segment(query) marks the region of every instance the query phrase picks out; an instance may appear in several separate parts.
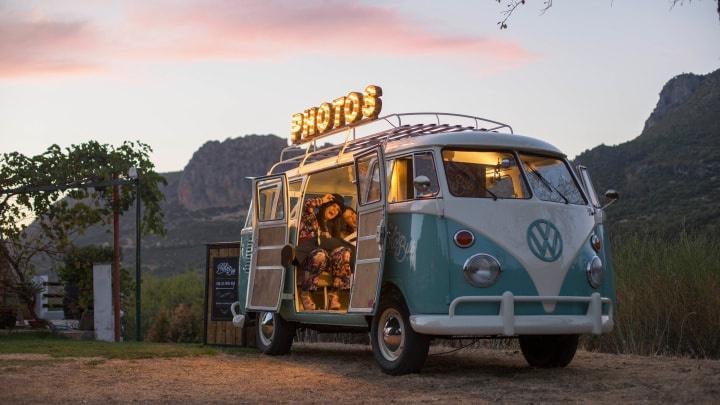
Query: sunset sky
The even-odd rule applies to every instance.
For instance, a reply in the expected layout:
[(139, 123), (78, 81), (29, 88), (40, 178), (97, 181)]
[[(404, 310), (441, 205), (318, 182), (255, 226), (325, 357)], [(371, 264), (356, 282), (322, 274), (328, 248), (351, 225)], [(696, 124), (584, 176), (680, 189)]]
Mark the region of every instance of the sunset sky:
[(494, 0), (440, 1), (186, 1), (0, 1), (0, 152), (40, 153), (54, 142), (64, 146), (93, 139), (112, 144), (138, 139), (154, 147), (154, 159), (160, 171), (181, 170), (203, 142), (256, 133), (289, 136), (291, 114), (374, 84), (383, 87), (383, 114), (418, 111), (441, 111), (477, 115), (511, 123), (517, 132), (550, 141), (571, 156), (602, 143), (617, 144), (636, 137), (656, 103), (662, 84), (680, 72), (707, 73), (720, 67), (720, 25), (714, 0), (695, 0), (673, 8), (664, 0), (619, 0), (555, 1), (553, 7), (541, 16), (542, 1), (530, 0), (512, 16), (507, 31), (496, 28), (503, 8)]

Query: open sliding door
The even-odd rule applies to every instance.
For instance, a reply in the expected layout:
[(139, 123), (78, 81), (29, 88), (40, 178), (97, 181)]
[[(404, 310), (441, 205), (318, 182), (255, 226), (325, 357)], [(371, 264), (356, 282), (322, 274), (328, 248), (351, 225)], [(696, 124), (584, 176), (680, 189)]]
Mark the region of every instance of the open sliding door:
[(379, 296), (382, 278), (385, 240), (386, 208), (386, 179), (384, 157), (381, 147), (377, 147), (355, 155), (355, 180), (358, 194), (358, 221), (356, 259), (352, 281), (350, 301), (347, 312), (374, 314)]
[(253, 179), (254, 201), (254, 213), (253, 246), (251, 258), (246, 303), (246, 309), (252, 310), (277, 311), (279, 307), (285, 278), (285, 269), (281, 262), (281, 250), (288, 243), (287, 182), (284, 174)]

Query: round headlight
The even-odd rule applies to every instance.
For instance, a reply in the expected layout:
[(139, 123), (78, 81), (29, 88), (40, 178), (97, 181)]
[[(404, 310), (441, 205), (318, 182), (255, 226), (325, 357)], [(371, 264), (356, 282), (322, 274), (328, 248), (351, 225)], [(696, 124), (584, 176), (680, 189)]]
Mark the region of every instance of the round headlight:
[(598, 288), (602, 284), (604, 271), (602, 261), (598, 256), (594, 256), (589, 262), (587, 266), (587, 278), (590, 285), (594, 288)]
[(494, 284), (499, 277), (501, 270), (500, 262), (492, 256), (487, 254), (476, 254), (467, 259), (463, 267), (464, 279), (470, 284), (475, 287), (488, 287)]

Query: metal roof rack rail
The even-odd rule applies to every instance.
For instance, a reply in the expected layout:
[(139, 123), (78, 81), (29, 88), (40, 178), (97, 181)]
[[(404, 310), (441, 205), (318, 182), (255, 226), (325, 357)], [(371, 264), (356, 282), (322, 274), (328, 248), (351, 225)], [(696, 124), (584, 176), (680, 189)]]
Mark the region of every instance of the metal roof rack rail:
[[(275, 173), (281, 166), (285, 171), (304, 166), (304, 164), (336, 156), (339, 158), (346, 153), (352, 152), (379, 144), (410, 137), (440, 133), (461, 132), (476, 130), (494, 132), (504, 128), (513, 134), (513, 129), (509, 124), (474, 116), (450, 113), (430, 112), (418, 112), (416, 113), (402, 113), (389, 115), (370, 121), (362, 121), (356, 124), (336, 129), (313, 139), (304, 150), (296, 145), (288, 146), (281, 151), (280, 161), (271, 167), (269, 174)], [(373, 123), (384, 121), (391, 126), (391, 128), (362, 137), (357, 137), (357, 128)], [(318, 147), (317, 141), (328, 136), (343, 133), (348, 132), (344, 143), (340, 144)], [(428, 115), (435, 117), (436, 124), (403, 124), (403, 118)], [(475, 126), (441, 123), (441, 117), (460, 118), (472, 120)], [(487, 128), (481, 127), (481, 123), (490, 124)], [(286, 159), (285, 154), (294, 154)]]

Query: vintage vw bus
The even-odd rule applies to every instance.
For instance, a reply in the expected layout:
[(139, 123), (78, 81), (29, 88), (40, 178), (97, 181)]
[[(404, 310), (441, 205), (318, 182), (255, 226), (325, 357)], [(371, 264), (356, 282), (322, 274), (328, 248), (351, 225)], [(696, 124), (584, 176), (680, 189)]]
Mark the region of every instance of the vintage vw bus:
[[(397, 114), (379, 118), (371, 116), (348, 123), (348, 104), (344, 104), (345, 123), (321, 134), (319, 123), (334, 121), (315, 110), (294, 121), (293, 142), (307, 146), (303, 150), (296, 145), (286, 148), (267, 176), (253, 179), (254, 197), (242, 234), (240, 300), (232, 305), (235, 325), (257, 324), (257, 347), (266, 354), (284, 354), (290, 350), (296, 328), (370, 333), (373, 354), (384, 373), (399, 374), (418, 371), (425, 362), (432, 337), (518, 337), (523, 354), (531, 366), (564, 367), (573, 359), (580, 334), (600, 334), (612, 331), (615, 294), (608, 232), (603, 223), (603, 211), (584, 167), (572, 168), (562, 151), (540, 140), (514, 134), (510, 125), (465, 115), (432, 113)], [(298, 228), (304, 201), (330, 193), (340, 194), (347, 205), (358, 211), (357, 241), (354, 247), (351, 289), (340, 293), (341, 308), (329, 309), (327, 287), (311, 292), (315, 308), (307, 310), (300, 299), (303, 267), (297, 256)], [(320, 148), (319, 139), (341, 132), (347, 133), (344, 142)], [(358, 131), (371, 123), (388, 126), (361, 137)], [(613, 201), (618, 195), (610, 191), (607, 196)], [(381, 91), (373, 89), (378, 102)], [(426, 123), (408, 124), (423, 118)]]

